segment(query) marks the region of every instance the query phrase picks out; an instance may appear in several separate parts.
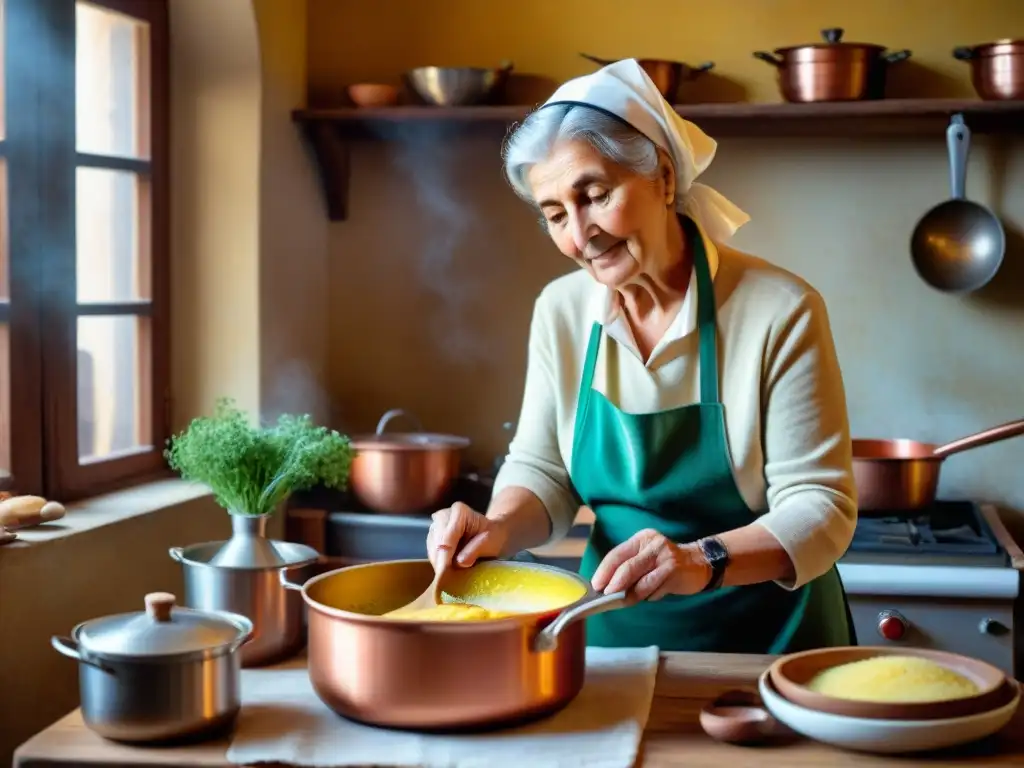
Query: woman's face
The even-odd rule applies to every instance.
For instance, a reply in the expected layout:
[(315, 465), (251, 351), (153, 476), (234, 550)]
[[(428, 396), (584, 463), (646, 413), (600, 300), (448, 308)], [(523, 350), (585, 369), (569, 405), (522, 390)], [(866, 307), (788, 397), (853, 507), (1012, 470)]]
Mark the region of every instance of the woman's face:
[(575, 140), (557, 143), (548, 158), (530, 168), (527, 178), (552, 238), (561, 252), (589, 271), (596, 280), (612, 289), (623, 286), (641, 274), (659, 270), (659, 262), (669, 258), (667, 239), (670, 219), (675, 216), (672, 203), (675, 183), (672, 166), (664, 157), (655, 180), (643, 177), (605, 158), (587, 142)]

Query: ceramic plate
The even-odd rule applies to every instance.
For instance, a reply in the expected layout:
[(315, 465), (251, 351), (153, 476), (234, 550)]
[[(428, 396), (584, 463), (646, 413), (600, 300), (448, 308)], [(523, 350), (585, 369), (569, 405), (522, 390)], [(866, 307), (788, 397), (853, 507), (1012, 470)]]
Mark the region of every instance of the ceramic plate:
[(850, 750), (886, 754), (895, 754), (934, 750), (957, 746), (981, 739), (999, 731), (1013, 718), (1020, 700), (1020, 688), (1016, 682), (1008, 681), (1007, 702), (987, 712), (958, 718), (929, 720), (890, 720), (847, 717), (803, 708), (782, 697), (772, 685), (767, 670), (759, 679), (759, 690), (765, 707), (776, 719), (807, 738)]

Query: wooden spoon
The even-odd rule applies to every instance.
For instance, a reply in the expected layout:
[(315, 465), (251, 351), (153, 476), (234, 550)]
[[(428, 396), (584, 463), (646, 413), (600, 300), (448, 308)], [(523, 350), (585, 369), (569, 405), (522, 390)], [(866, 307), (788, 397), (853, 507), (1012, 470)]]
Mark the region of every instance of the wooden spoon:
[(404, 614), (435, 607), (442, 603), (442, 580), (448, 569), (447, 565), (438, 569), (427, 589), (411, 602), (384, 615), (390, 617), (400, 617)]

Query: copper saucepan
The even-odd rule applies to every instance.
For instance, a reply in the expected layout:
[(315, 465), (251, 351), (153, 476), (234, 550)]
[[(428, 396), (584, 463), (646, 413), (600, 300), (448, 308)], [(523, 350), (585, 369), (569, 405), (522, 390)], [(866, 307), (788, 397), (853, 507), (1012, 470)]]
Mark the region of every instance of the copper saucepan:
[[(409, 514), (435, 511), (458, 477), (463, 453), (470, 444), (469, 439), (459, 436), (424, 432), (418, 420), (412, 414), (400, 409), (393, 409), (381, 416), (374, 434), (352, 436), (351, 442), (355, 452), (350, 471), (350, 487), (357, 500), (371, 510), (382, 513)], [(402, 417), (414, 424), (416, 432), (387, 432), (389, 423)]]
[(842, 42), (843, 28), (822, 29), (823, 42), (775, 49), (772, 53), (757, 50), (753, 56), (777, 68), (779, 88), (784, 99), (789, 102), (805, 103), (884, 99), (888, 67), (911, 58), (910, 50), (889, 51), (882, 45)]
[[(631, 603), (625, 592), (602, 596), (577, 574), (541, 564), (488, 560), (466, 570), (482, 588), (498, 591), (505, 582), (507, 595), (537, 600), (536, 611), (483, 621), (412, 621), (381, 617), (421, 594), (434, 576), (428, 560), (404, 560), (351, 566), (321, 574), (300, 585), (288, 581), (287, 571), (281, 571), (281, 582), (287, 589), (300, 590), (308, 607), (308, 670), (315, 693), (335, 712), (350, 719), (383, 727), (430, 730), (453, 730), (495, 727), (550, 714), (569, 704), (581, 691), (585, 675), (585, 617)], [(550, 587), (533, 598), (534, 582)], [(485, 601), (469, 597), (464, 601), (481, 604)]]
[(951, 455), (1024, 434), (1024, 420), (1018, 420), (971, 435), (940, 446), (906, 439), (853, 439), (853, 469), (860, 511), (909, 511), (925, 508), (935, 501), (942, 462)]
[[(657, 59), (638, 59), (637, 63), (651, 79), (657, 89), (666, 100), (674, 102), (677, 96), (681, 83), (693, 80), (701, 74), (712, 70), (716, 64), (710, 61), (694, 66), (681, 62)], [(586, 53), (580, 53), (581, 57), (602, 66), (613, 64), (616, 60), (597, 57)]]

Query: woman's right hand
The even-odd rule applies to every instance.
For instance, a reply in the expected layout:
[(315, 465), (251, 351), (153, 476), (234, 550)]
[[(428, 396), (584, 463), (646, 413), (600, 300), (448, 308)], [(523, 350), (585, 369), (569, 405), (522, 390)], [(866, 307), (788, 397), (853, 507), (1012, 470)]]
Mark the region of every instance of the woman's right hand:
[(508, 533), (504, 523), (490, 519), (463, 503), (457, 502), (450, 507), (434, 513), (427, 537), (427, 553), (435, 571), (450, 564), (460, 567), (469, 567), (480, 558), (493, 558), (501, 555), (508, 541)]

